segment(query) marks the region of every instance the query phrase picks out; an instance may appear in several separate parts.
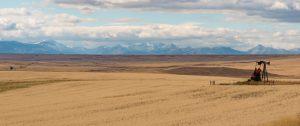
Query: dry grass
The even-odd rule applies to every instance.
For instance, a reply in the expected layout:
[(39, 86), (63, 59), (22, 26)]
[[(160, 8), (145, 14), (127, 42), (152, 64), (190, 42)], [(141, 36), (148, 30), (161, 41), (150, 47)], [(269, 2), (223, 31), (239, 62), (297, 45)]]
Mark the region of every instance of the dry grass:
[(89, 81), (71, 81), (64, 83), (53, 82), (53, 83), (0, 93), (0, 125), (18, 126), (20, 125), (41, 126), (68, 126), (93, 125), (130, 126), (134, 125), (159, 126), (195, 126), (199, 125), (204, 126), (236, 126), (240, 125), (247, 126), (257, 125), (269, 122), (279, 117), (300, 112), (299, 108), (300, 90), (299, 85), (281, 86), (242, 86), (230, 85), (226, 86), (218, 85), (209, 85), (209, 80), (214, 80), (220, 83), (228, 83), (232, 81), (241, 81), (242, 79), (237, 78), (202, 76), (190, 76), (184, 75), (162, 74), (130, 73), (104, 73), (82, 72), (19, 72), (0, 72), (1, 80), (10, 80), (14, 79), (19, 82), (23, 82), (26, 80), (37, 81), (43, 78), (48, 78), (48, 80), (59, 80), (63, 78), (70, 80), (79, 79), (85, 79)]
[[(133, 58), (116, 57), (109, 57), (110, 62), (106, 62), (104, 57), (99, 57), (101, 61), (96, 61), (97, 56), (91, 56), (93, 61), (89, 62), (79, 59), (69, 59), (65, 62), (51, 62), (56, 59), (50, 56), (45, 60), (38, 62), (33, 61), (27, 62), (15, 61), (17, 62), (8, 61), (0, 64), (0, 70), (5, 70), (12, 64), (16, 65), (17, 71), (0, 71), (0, 85), (2, 86), (0, 94), (0, 126), (113, 126), (231, 126), (256, 126), (264, 124), (268, 126), (290, 126), (298, 125), (298, 119), (291, 118), (281, 119), (279, 118), (288, 116), (300, 114), (300, 87), (298, 78), (293, 80), (289, 77), (300, 77), (300, 58), (271, 61), (270, 72), (280, 75), (289, 75), (282, 80), (278, 81), (272, 86), (262, 84), (250, 84), (242, 81), (247, 79), (239, 77), (248, 77), (248, 73), (254, 68), (253, 62), (243, 61), (237, 61), (238, 56), (231, 57), (219, 56), (235, 60), (228, 62), (220, 61), (216, 62), (199, 62), (207, 59), (199, 59), (206, 57), (189, 56), (189, 60), (194, 62), (180, 62), (181, 57), (166, 56), (160, 63), (160, 56), (148, 57), (152, 60), (142, 61), (148, 58), (140, 56)], [(210, 85), (209, 81), (216, 81), (216, 85)], [(62, 60), (66, 58), (65, 56), (57, 56)], [(218, 85), (221, 83), (230, 85)], [(35, 56), (39, 59), (44, 57)], [(60, 72), (49, 72), (51, 71), (62, 71)], [(214, 61), (214, 57), (210, 57)], [(72, 62), (74, 60), (79, 62)]]

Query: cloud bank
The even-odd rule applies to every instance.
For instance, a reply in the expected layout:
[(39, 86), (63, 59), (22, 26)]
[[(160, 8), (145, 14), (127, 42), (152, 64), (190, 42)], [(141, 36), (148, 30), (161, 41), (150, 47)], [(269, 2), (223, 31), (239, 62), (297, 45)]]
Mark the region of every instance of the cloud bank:
[(283, 22), (300, 22), (300, 0), (48, 0), (54, 3), (63, 7), (67, 7), (76, 8), (88, 12), (94, 12), (91, 10), (100, 9), (109, 9), (116, 8), (138, 10), (147, 11), (173, 11), (189, 13), (203, 13), (207, 12), (214, 13), (221, 13), (242, 12), (250, 16), (254, 15), (269, 19), (272, 19)]
[[(156, 24), (140, 25), (136, 26), (132, 25), (118, 25), (96, 26), (88, 26), (80, 25), (83, 23), (92, 22), (96, 19), (88, 18), (82, 18), (72, 15), (63, 13), (55, 14), (48, 14), (35, 10), (24, 8), (5, 8), (0, 10), (0, 39), (7, 40), (17, 40), (30, 42), (39, 41), (46, 39), (51, 39), (65, 42), (92, 43), (115, 43), (138, 42), (161, 42), (176, 43), (180, 45), (204, 47), (205, 46), (228, 46), (240, 49), (249, 48), (259, 44), (282, 48), (290, 48), (299, 47), (300, 31), (296, 29), (291, 29), (286, 32), (280, 30), (276, 31), (264, 31), (256, 29), (244, 30), (240, 30), (225, 28), (210, 28), (197, 24), (189, 23), (176, 25), (166, 24)], [(133, 19), (128, 19), (119, 19), (118, 22), (137, 21)], [(286, 8), (279, 4), (275, 8)], [(122, 4), (123, 0), (119, 2)]]

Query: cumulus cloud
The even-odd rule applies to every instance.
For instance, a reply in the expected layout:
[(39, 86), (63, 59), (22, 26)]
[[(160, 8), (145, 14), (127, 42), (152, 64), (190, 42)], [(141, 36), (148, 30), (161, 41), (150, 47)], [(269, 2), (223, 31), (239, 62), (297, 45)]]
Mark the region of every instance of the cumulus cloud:
[(250, 16), (253, 15), (257, 15), (266, 18), (275, 19), (279, 21), (288, 22), (300, 22), (300, 0), (49, 0), (63, 7), (71, 7), (83, 10), (85, 9), (92, 10), (98, 9), (117, 8), (129, 9), (140, 10), (165, 11), (172, 11), (198, 13), (210, 12), (221, 13), (225, 13), (228, 11), (243, 12)]
[(41, 30), (45, 27), (53, 27), (51, 26), (59, 27), (74, 26), (80, 23), (85, 22), (93, 21), (93, 19), (89, 19), (81, 18), (74, 16), (66, 14), (54, 14), (52, 15), (46, 14), (36, 10), (32, 10), (25, 8), (3, 8), (5, 9), (0, 9), (0, 35), (2, 39), (12, 39), (16, 38), (19, 39), (32, 38), (36, 38), (41, 35)]

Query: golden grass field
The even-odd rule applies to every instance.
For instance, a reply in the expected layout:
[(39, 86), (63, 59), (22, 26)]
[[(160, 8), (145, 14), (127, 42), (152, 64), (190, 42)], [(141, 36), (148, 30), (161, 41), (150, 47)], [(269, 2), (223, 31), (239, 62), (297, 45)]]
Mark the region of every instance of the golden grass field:
[[(249, 59), (222, 61), (158, 61), (145, 62), (129, 61), (120, 62), (116, 61), (104, 62), (76, 61), (34, 61), (4, 60), (0, 61), (0, 126), (300, 126), (300, 82), (300, 56), (286, 56), (284, 57), (269, 57), (271, 64), (269, 71), (272, 75), (270, 79), (288, 83), (271, 85), (234, 85), (235, 81), (246, 81), (254, 67), (253, 59)], [(216, 85), (209, 85), (210, 80), (216, 81)], [(8, 66), (13, 66), (15, 70), (9, 71)], [(219, 85), (226, 82), (232, 85)]]

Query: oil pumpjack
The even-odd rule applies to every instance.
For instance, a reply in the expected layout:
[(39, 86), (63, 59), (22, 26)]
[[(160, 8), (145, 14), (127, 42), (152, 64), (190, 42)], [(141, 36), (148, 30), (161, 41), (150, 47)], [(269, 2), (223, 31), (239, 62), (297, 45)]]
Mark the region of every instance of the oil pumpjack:
[[(269, 80), (269, 78), (267, 77), (269, 77), (267, 69), (267, 66), (271, 64), (270, 63), (269, 61), (265, 61), (261, 60), (263, 61), (258, 61), (256, 62), (256, 66), (254, 72), (251, 78), (251, 80), (258, 81), (268, 82)], [(256, 67), (259, 66), (258, 70)], [(261, 67), (263, 67), (262, 70), (261, 72)]]

